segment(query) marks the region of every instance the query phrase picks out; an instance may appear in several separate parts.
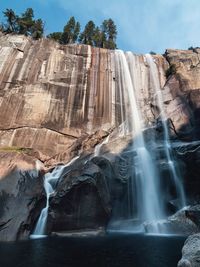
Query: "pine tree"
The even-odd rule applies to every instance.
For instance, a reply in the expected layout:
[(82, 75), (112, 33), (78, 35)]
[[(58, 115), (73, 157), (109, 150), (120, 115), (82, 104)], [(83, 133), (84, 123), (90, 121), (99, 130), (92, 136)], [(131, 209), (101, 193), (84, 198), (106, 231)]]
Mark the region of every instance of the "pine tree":
[(101, 47), (102, 48), (106, 40), (106, 37), (104, 32), (100, 30), (101, 29), (97, 26), (95, 29), (94, 33), (93, 42), (94, 46), (99, 47)]
[(6, 17), (6, 22), (7, 22), (5, 26), (4, 27), (6, 32), (17, 32), (17, 22), (18, 18), (14, 11), (11, 9), (5, 9), (7, 10), (3, 12), (5, 19)]
[(37, 39), (42, 38), (44, 31), (44, 24), (42, 20), (40, 19), (37, 20), (36, 19), (31, 27), (31, 36), (35, 39)]
[(95, 29), (95, 25), (93, 21), (89, 21), (86, 25), (84, 31), (80, 34), (79, 41), (80, 43), (90, 45), (94, 45), (94, 41)]
[(106, 37), (103, 43), (103, 47), (109, 49), (115, 49), (117, 47), (116, 43), (117, 31), (116, 26), (113, 20), (111, 19), (107, 19), (109, 20), (104, 20), (101, 26), (102, 31), (105, 35)]
[[(51, 33), (46, 37), (57, 41), (62, 44), (69, 44), (76, 43), (78, 39), (79, 43), (110, 49), (114, 49), (118, 46), (116, 44), (117, 30), (116, 25), (112, 19), (104, 20), (101, 27), (96, 27), (93, 21), (91, 20), (86, 24), (84, 30), (80, 35), (80, 23), (76, 21), (74, 17), (72, 16), (64, 27), (63, 32), (55, 32)], [(4, 31), (9, 33), (12, 32), (20, 34), (29, 35), (36, 39), (38, 39), (42, 37), (44, 33), (44, 22), (40, 19), (34, 20), (34, 13), (32, 8), (27, 8), (25, 12), (21, 16), (17, 16), (12, 9), (7, 9), (3, 13), (6, 20), (6, 24), (0, 25), (0, 31)]]
[(79, 22), (76, 22), (74, 17), (71, 17), (67, 23), (64, 27), (62, 36), (61, 41), (61, 43), (65, 44), (74, 43), (76, 42), (80, 31), (80, 26)]
[(34, 16), (34, 13), (32, 8), (27, 8), (27, 9), (23, 14), (22, 12), (22, 16), (18, 18), (17, 22), (19, 27), (18, 33), (21, 34), (28, 35), (26, 36), (31, 35), (33, 26), (34, 26), (35, 21), (33, 20)]
[(80, 23), (78, 22), (77, 21), (74, 28), (73, 39), (73, 43), (75, 43), (78, 39), (78, 38), (80, 31)]
[(40, 38), (43, 36), (44, 30), (44, 24), (42, 20), (40, 19), (34, 20), (34, 13), (32, 8), (27, 8), (25, 12), (20, 16), (17, 16), (12, 9), (8, 9), (7, 8), (5, 12), (3, 12), (6, 19), (7, 25), (3, 26), (3, 30), (9, 33), (12, 32), (19, 34), (23, 34), (27, 36), (31, 36), (36, 39)]
[(94, 31), (93, 41), (94, 45), (94, 46), (99, 47), (101, 47), (102, 40), (101, 39), (101, 33), (102, 33), (99, 27), (97, 26)]

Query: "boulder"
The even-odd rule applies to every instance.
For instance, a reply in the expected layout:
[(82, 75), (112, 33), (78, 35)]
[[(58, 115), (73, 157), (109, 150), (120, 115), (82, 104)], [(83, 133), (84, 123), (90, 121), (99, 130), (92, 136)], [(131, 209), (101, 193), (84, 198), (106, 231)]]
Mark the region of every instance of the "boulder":
[(97, 229), (101, 227), (105, 228), (108, 221), (111, 215), (110, 195), (107, 182), (104, 175), (100, 171), (98, 167), (90, 161), (85, 164), (75, 163), (71, 165), (69, 170), (64, 170), (63, 175), (58, 183), (54, 196), (50, 200), (50, 209), (47, 226), (49, 232), (53, 231), (54, 232), (87, 229)]
[(182, 257), (177, 266), (180, 267), (199, 267), (200, 265), (200, 234), (196, 234), (189, 236), (185, 242), (182, 251)]
[[(200, 227), (199, 221), (198, 221), (193, 218), (199, 217), (199, 206), (197, 207), (189, 206), (185, 208), (181, 210), (180, 210), (173, 215), (169, 217), (165, 220), (163, 220), (152, 222), (145, 222), (144, 225), (145, 231), (148, 233), (153, 233), (157, 230), (161, 233), (166, 233), (182, 235), (190, 235), (195, 233), (199, 233)], [(193, 214), (194, 210), (198, 211), (198, 214)]]

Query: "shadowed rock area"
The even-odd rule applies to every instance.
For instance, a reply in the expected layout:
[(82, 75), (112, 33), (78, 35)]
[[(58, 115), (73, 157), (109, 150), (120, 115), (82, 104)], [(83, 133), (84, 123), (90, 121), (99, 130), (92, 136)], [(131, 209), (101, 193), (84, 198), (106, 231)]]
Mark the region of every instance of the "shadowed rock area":
[(42, 170), (39, 170), (40, 168), (38, 160), (22, 153), (13, 151), (14, 152), (0, 152), (0, 241), (10, 241), (27, 238), (27, 237), (33, 229), (34, 224), (33, 223), (39, 215), (40, 210), (45, 204), (44, 200), (45, 196), (43, 190)]
[(191, 235), (185, 242), (184, 246), (182, 250), (182, 259), (179, 261), (178, 266), (179, 267), (199, 267), (200, 261), (200, 250), (199, 252), (200, 244), (200, 234), (194, 234), (196, 235)]

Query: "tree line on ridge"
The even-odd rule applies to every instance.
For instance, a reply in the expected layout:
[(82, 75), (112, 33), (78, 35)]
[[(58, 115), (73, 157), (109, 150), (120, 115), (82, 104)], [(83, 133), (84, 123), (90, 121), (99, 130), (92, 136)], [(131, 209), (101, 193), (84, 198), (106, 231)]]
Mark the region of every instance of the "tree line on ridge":
[[(117, 47), (116, 41), (117, 35), (117, 28), (114, 22), (111, 18), (104, 20), (100, 26), (96, 26), (94, 22), (91, 20), (87, 23), (82, 32), (80, 23), (73, 16), (69, 18), (69, 19), (64, 27), (62, 32), (55, 32), (51, 33), (46, 36), (47, 38), (52, 39), (62, 44), (70, 44), (77, 43), (90, 45), (96, 47), (111, 49), (116, 49)], [(34, 19), (34, 12), (32, 8), (27, 8), (24, 13), (19, 16), (11, 9), (7, 9), (3, 12), (5, 20), (5, 22), (0, 25), (0, 30), (6, 33), (25, 34), (23, 35), (30, 36), (35, 39), (41, 39), (44, 35), (44, 28), (45, 24), (42, 19)]]

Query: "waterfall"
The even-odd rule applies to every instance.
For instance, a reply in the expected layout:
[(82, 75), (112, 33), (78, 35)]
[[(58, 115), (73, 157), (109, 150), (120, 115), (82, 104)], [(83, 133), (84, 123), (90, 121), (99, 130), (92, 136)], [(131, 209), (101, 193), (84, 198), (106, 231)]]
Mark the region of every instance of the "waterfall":
[(150, 70), (150, 76), (152, 83), (153, 88), (155, 92), (156, 97), (158, 106), (160, 111), (160, 115), (163, 127), (164, 135), (163, 145), (166, 158), (176, 189), (177, 193), (177, 197), (179, 200), (179, 208), (183, 208), (186, 204), (186, 200), (182, 183), (177, 173), (174, 162), (173, 157), (171, 146), (169, 138), (169, 135), (167, 123), (166, 116), (163, 104), (163, 100), (161, 86), (160, 86), (158, 69), (156, 64), (154, 61), (153, 57), (149, 54), (147, 54), (146, 57)]
[[(115, 61), (117, 88), (115, 93), (116, 97), (116, 104), (119, 105), (119, 121), (121, 124), (119, 132), (123, 136), (132, 134), (133, 143), (131, 148), (131, 152), (133, 156), (133, 162), (131, 178), (128, 182), (129, 187), (127, 198), (130, 221), (137, 221), (141, 225), (146, 222), (151, 224), (150, 232), (155, 233), (166, 232), (162, 224), (162, 219), (166, 218), (164, 207), (163, 193), (161, 189), (161, 182), (162, 178), (160, 174), (156, 160), (156, 150), (154, 141), (149, 138), (147, 143), (146, 134), (144, 137), (144, 130), (148, 130), (145, 116), (145, 93), (149, 92), (150, 84), (156, 97), (156, 102), (159, 109), (163, 128), (163, 140), (160, 141), (164, 152), (164, 156), (168, 166), (180, 203), (179, 208), (185, 207), (185, 198), (183, 186), (174, 163), (172, 150), (170, 142), (167, 122), (163, 102), (162, 92), (159, 77), (158, 68), (151, 55), (141, 56), (137, 56), (130, 52), (125, 53), (119, 49), (114, 52)], [(54, 169), (52, 173), (47, 173), (44, 177), (44, 187), (46, 194), (46, 206), (41, 212), (34, 232), (32, 238), (45, 236), (49, 205), (50, 196), (55, 192), (55, 188), (58, 180), (63, 174), (65, 168), (73, 163), (79, 157), (75, 157), (66, 166), (59, 166)], [(94, 156), (99, 156), (103, 145), (108, 143), (109, 137), (108, 135), (102, 143), (95, 146)], [(133, 233), (137, 227), (132, 226)]]
[(140, 108), (137, 97), (140, 89), (140, 80), (138, 77), (139, 68), (139, 64), (137, 61), (137, 57), (131, 53), (125, 53), (122, 51), (118, 50), (115, 52), (116, 58), (119, 62), (120, 69), (117, 71), (121, 72), (120, 75), (123, 79), (123, 88), (126, 92), (126, 109), (125, 113), (127, 118), (129, 118), (129, 128), (133, 135), (133, 149), (136, 155), (134, 158), (134, 172), (133, 179), (135, 180), (137, 196), (137, 212), (139, 221), (152, 221), (157, 220), (163, 217), (162, 205), (160, 205), (159, 200), (160, 195), (159, 184), (159, 179), (155, 165), (147, 148), (144, 138), (143, 134), (143, 130), (144, 126)]
[(43, 208), (40, 215), (34, 231), (32, 235), (31, 234), (31, 238), (36, 238), (40, 237), (45, 236), (47, 219), (48, 217), (49, 202), (50, 196), (54, 193), (55, 187), (55, 186), (58, 180), (62, 175), (64, 171), (65, 168), (69, 166), (79, 158), (79, 156), (78, 156), (74, 158), (64, 166), (58, 166), (54, 169), (52, 173), (46, 173), (44, 177), (44, 187), (46, 195), (46, 204), (45, 208)]
[(117, 96), (116, 102), (119, 107), (120, 113), (120, 118), (121, 124), (119, 127), (119, 136), (125, 136), (129, 131), (128, 126), (126, 120), (126, 116), (124, 108), (125, 101), (124, 100), (124, 93), (123, 78), (122, 74), (119, 70), (122, 68), (121, 63), (121, 62), (119, 59), (119, 57), (115, 56), (115, 66), (116, 70), (115, 71), (117, 80), (118, 88), (117, 92), (115, 93), (118, 97)]

